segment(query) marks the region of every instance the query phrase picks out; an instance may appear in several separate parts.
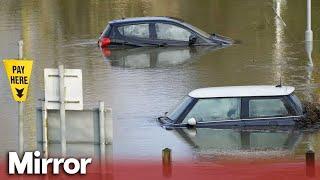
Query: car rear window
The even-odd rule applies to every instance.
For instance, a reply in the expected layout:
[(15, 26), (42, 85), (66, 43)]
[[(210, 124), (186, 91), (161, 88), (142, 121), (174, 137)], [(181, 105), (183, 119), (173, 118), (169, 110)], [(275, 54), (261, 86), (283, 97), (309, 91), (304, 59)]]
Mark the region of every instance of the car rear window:
[(109, 32), (111, 28), (110, 24), (107, 25), (107, 26), (101, 34), (101, 37), (99, 38), (106, 37), (109, 35)]
[(288, 111), (282, 98), (270, 98), (266, 99), (262, 98), (263, 99), (256, 98), (258, 99), (250, 99), (249, 102), (249, 117), (251, 118), (270, 117), (276, 117), (287, 116), (289, 115), (289, 111)]
[(131, 25), (127, 25), (118, 27), (118, 30), (121, 35), (129, 37), (145, 38), (149, 38), (149, 24), (133, 24)]

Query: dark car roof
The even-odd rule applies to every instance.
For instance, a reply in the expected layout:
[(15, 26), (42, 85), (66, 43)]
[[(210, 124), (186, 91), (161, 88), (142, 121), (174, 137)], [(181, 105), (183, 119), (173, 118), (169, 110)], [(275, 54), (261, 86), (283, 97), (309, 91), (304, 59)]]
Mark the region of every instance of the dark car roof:
[(183, 21), (179, 19), (171, 17), (161, 16), (154, 16), (150, 17), (139, 17), (125, 18), (113, 20), (109, 22), (109, 24), (128, 23), (134, 22), (149, 21), (167, 21), (179, 23), (182, 23)]

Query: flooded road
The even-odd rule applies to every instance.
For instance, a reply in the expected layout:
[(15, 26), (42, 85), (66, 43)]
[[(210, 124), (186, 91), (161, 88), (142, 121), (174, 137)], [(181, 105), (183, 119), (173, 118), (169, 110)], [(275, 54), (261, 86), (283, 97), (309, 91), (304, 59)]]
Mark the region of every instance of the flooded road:
[[(269, 158), (281, 158), (290, 159), (303, 158), (306, 145), (311, 141), (319, 158), (320, 154), (320, 132), (305, 133), (297, 131), (243, 132), (235, 130), (200, 130), (196, 132), (187, 132), (167, 131), (159, 127), (155, 118), (171, 109), (180, 99), (190, 91), (197, 88), (212, 86), (270, 84), (278, 84), (281, 78), (282, 84), (295, 86), (298, 96), (304, 100), (319, 101), (320, 31), (320, 1), (312, 1), (314, 41), (313, 45), (304, 42), (304, 34), (306, 23), (306, 2), (298, 0), (255, 0), (246, 0), (236, 1), (232, 0), (192, 1), (120, 0), (105, 1), (101, 0), (32, 0), (28, 1), (18, 0), (0, 0), (0, 59), (17, 57), (17, 41), (23, 39), (25, 58), (35, 59), (28, 100), (25, 104), (25, 132), (26, 150), (34, 150), (36, 146), (36, 130), (35, 126), (36, 108), (41, 106), (38, 99), (44, 98), (44, 89), (43, 68), (55, 68), (62, 62), (66, 68), (81, 68), (83, 73), (84, 101), (85, 108), (97, 107), (100, 99), (113, 109), (114, 121), (114, 132), (113, 153), (115, 159), (160, 159), (162, 149), (166, 147), (172, 148), (174, 159), (188, 159), (204, 160), (224, 157)], [(111, 52), (113, 59), (105, 59), (96, 43), (100, 33), (105, 27), (108, 21), (117, 18), (137, 16), (177, 16), (209, 33), (219, 33), (242, 42), (224, 49), (205, 51), (186, 48), (176, 49), (141, 49)], [(17, 149), (17, 104), (12, 100), (3, 65), (0, 65), (0, 123), (0, 156), (5, 156), (7, 151)]]

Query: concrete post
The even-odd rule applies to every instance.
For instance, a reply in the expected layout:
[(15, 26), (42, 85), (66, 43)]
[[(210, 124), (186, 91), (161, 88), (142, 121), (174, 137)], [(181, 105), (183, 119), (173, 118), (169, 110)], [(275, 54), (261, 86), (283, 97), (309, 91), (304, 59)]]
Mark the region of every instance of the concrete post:
[(305, 41), (313, 41), (313, 33), (311, 27), (311, 0), (307, 0), (307, 28), (305, 34)]

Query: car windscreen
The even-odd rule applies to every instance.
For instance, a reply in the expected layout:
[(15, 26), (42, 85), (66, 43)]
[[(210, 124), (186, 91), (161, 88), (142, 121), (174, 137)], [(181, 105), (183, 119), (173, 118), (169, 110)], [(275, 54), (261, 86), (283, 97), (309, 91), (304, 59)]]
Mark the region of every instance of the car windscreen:
[(167, 117), (171, 120), (174, 121), (178, 119), (181, 114), (188, 106), (192, 101), (193, 99), (189, 96), (184, 97), (183, 99), (177, 107), (176, 105), (176, 107), (173, 111), (169, 113)]
[(211, 35), (204, 31), (196, 27), (186, 23), (183, 23), (184, 25), (193, 30), (200, 34), (201, 36), (205, 36), (204, 37), (209, 39), (211, 36)]
[(195, 118), (197, 122), (205, 122), (218, 121), (231, 120), (235, 120), (240, 119), (241, 103), (241, 99), (239, 98), (227, 97), (229, 98), (213, 98), (199, 99), (184, 119), (182, 123), (187, 123), (189, 118)]

